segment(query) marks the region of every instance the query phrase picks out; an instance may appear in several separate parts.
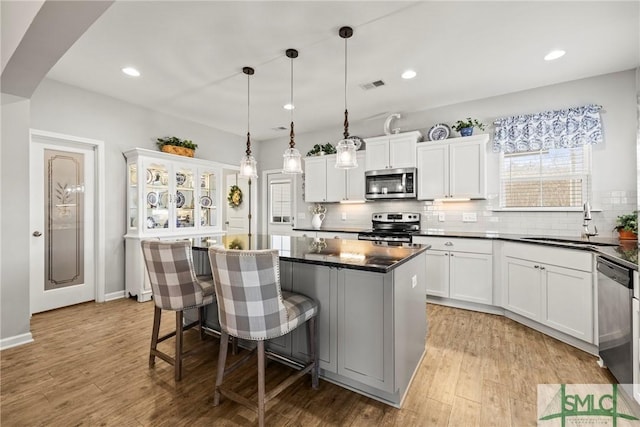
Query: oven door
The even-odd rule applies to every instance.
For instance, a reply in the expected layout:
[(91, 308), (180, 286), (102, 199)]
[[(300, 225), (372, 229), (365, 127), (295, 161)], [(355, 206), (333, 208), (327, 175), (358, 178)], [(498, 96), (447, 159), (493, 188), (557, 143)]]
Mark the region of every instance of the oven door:
[(416, 198), (416, 188), (415, 184), (416, 168), (407, 168), (405, 169), (393, 169), (374, 171), (367, 171), (365, 174), (365, 198), (370, 200), (383, 199), (407, 199)]

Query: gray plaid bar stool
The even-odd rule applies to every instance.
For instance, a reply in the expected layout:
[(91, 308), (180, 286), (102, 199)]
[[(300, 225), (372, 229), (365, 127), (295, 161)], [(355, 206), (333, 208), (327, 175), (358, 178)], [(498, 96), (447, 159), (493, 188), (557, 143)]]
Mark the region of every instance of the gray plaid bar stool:
[[(188, 355), (191, 351), (183, 352), (183, 332), (199, 324), (201, 338), (204, 338), (204, 307), (214, 301), (214, 287), (212, 281), (207, 281), (196, 276), (193, 263), (191, 243), (187, 241), (168, 242), (156, 241), (142, 241), (141, 246), (151, 285), (154, 304), (154, 317), (149, 360), (149, 368), (154, 366), (156, 356), (174, 366), (175, 381), (180, 381), (182, 374), (182, 361), (184, 356)], [(159, 333), (162, 310), (176, 311), (176, 326), (174, 331), (159, 337)], [(175, 336), (175, 352), (173, 357), (157, 349), (157, 344)], [(183, 311), (192, 308), (198, 308), (198, 320), (183, 326)]]
[[(214, 406), (219, 405), (221, 394), (258, 412), (259, 425), (263, 427), (265, 408), (267, 403), (303, 375), (312, 372), (312, 388), (318, 388), (317, 317), (318, 307), (315, 301), (303, 295), (281, 291), (279, 272), (279, 259), (277, 250), (255, 250), (251, 251), (227, 250), (211, 246), (209, 253), (218, 305), (219, 320), (221, 328), (221, 337), (214, 400)], [(282, 336), (307, 322), (310, 361), (303, 369), (288, 378), (268, 393), (265, 393), (265, 340)], [(258, 363), (258, 400), (257, 404), (233, 391), (222, 387), (223, 377), (250, 359), (255, 350), (225, 369), (229, 336), (246, 340), (257, 341)]]

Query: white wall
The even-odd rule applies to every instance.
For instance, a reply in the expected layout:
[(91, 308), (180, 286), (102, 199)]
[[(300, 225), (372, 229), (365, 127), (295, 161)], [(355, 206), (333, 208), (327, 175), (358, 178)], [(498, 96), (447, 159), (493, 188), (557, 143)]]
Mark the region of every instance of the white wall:
[[(603, 208), (604, 213), (595, 213), (593, 222), (601, 230), (601, 234), (609, 236), (617, 215), (635, 209), (637, 197), (636, 182), (636, 93), (635, 70), (621, 72), (585, 79), (407, 114), (392, 124), (403, 131), (420, 130), (426, 135), (431, 126), (437, 123), (452, 123), (461, 118), (474, 117), (489, 125), (498, 117), (514, 115), (595, 103), (603, 106), (602, 116), (605, 141), (593, 148), (593, 178), (594, 206)], [(356, 205), (329, 204), (325, 227), (370, 227), (370, 213), (377, 211), (401, 210), (420, 211), (423, 215), (423, 228), (434, 228), (459, 231), (490, 231), (574, 235), (580, 233), (581, 215), (577, 213), (515, 213), (493, 212), (497, 205), (499, 156), (489, 148), (487, 155), (489, 200), (450, 204), (435, 204), (412, 201), (379, 202)], [(337, 120), (335, 128), (313, 133), (303, 133), (303, 129), (297, 128), (296, 144), (303, 155), (316, 143), (336, 142), (341, 136), (341, 122)], [(260, 142), (259, 166), (265, 169), (279, 169), (286, 142), (284, 138)], [(351, 134), (366, 137), (383, 134), (384, 117), (374, 121), (356, 121), (357, 112), (352, 111)], [(478, 223), (461, 223), (462, 212), (478, 212)], [(299, 190), (298, 212), (307, 212)], [(447, 220), (438, 223), (436, 213), (445, 211)], [(298, 221), (297, 226), (309, 226), (310, 216)], [(340, 219), (343, 212), (348, 213), (346, 222)], [(553, 232), (550, 228), (550, 224), (556, 224)], [(493, 134), (492, 126), (486, 131)]]
[[(43, 80), (31, 99), (31, 128), (105, 141), (106, 187), (106, 266), (107, 275), (105, 285), (106, 293), (124, 290), (124, 249), (126, 189), (125, 177), (126, 169), (122, 152), (135, 147), (156, 149), (155, 138), (174, 135), (198, 143), (196, 157), (236, 165), (244, 152), (244, 138), (195, 123), (183, 120), (51, 80)], [(28, 163), (20, 166), (28, 170)]]
[(0, 150), (0, 160), (2, 177), (0, 181), (0, 255), (0, 348), (30, 340), (29, 307), (29, 245), (30, 241), (29, 218), (29, 199), (28, 195), (29, 181), (28, 161), (29, 157), (29, 113), (30, 101), (25, 99), (2, 94), (2, 126)]

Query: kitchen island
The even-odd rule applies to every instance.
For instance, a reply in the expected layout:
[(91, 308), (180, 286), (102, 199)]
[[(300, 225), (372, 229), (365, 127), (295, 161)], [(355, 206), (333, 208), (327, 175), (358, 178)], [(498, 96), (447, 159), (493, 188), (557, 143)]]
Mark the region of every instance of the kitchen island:
[[(278, 249), (280, 256), (280, 278), (282, 289), (307, 295), (316, 300), (319, 306), (318, 346), (321, 378), (399, 408), (425, 352), (427, 326), (426, 313), (426, 251), (429, 246), (412, 244), (389, 245), (365, 241), (337, 239), (320, 239), (286, 236), (257, 236), (251, 245), (253, 249)], [(307, 337), (305, 328), (299, 328), (290, 334), (270, 341), (267, 346), (270, 351), (292, 362), (304, 362), (307, 358)], [(194, 256), (201, 269), (205, 268), (208, 246), (222, 245), (228, 248), (247, 249), (249, 240), (244, 236), (218, 236), (193, 240)], [(214, 330), (219, 330), (217, 307), (213, 304), (207, 308), (206, 326)]]

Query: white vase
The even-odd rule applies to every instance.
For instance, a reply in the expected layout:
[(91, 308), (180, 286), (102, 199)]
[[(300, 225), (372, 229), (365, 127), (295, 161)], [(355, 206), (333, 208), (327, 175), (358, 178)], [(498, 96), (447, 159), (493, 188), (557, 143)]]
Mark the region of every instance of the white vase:
[(312, 219), (311, 221), (311, 225), (313, 229), (320, 229), (323, 221), (325, 217), (325, 213), (321, 213), (317, 214), (314, 214)]

